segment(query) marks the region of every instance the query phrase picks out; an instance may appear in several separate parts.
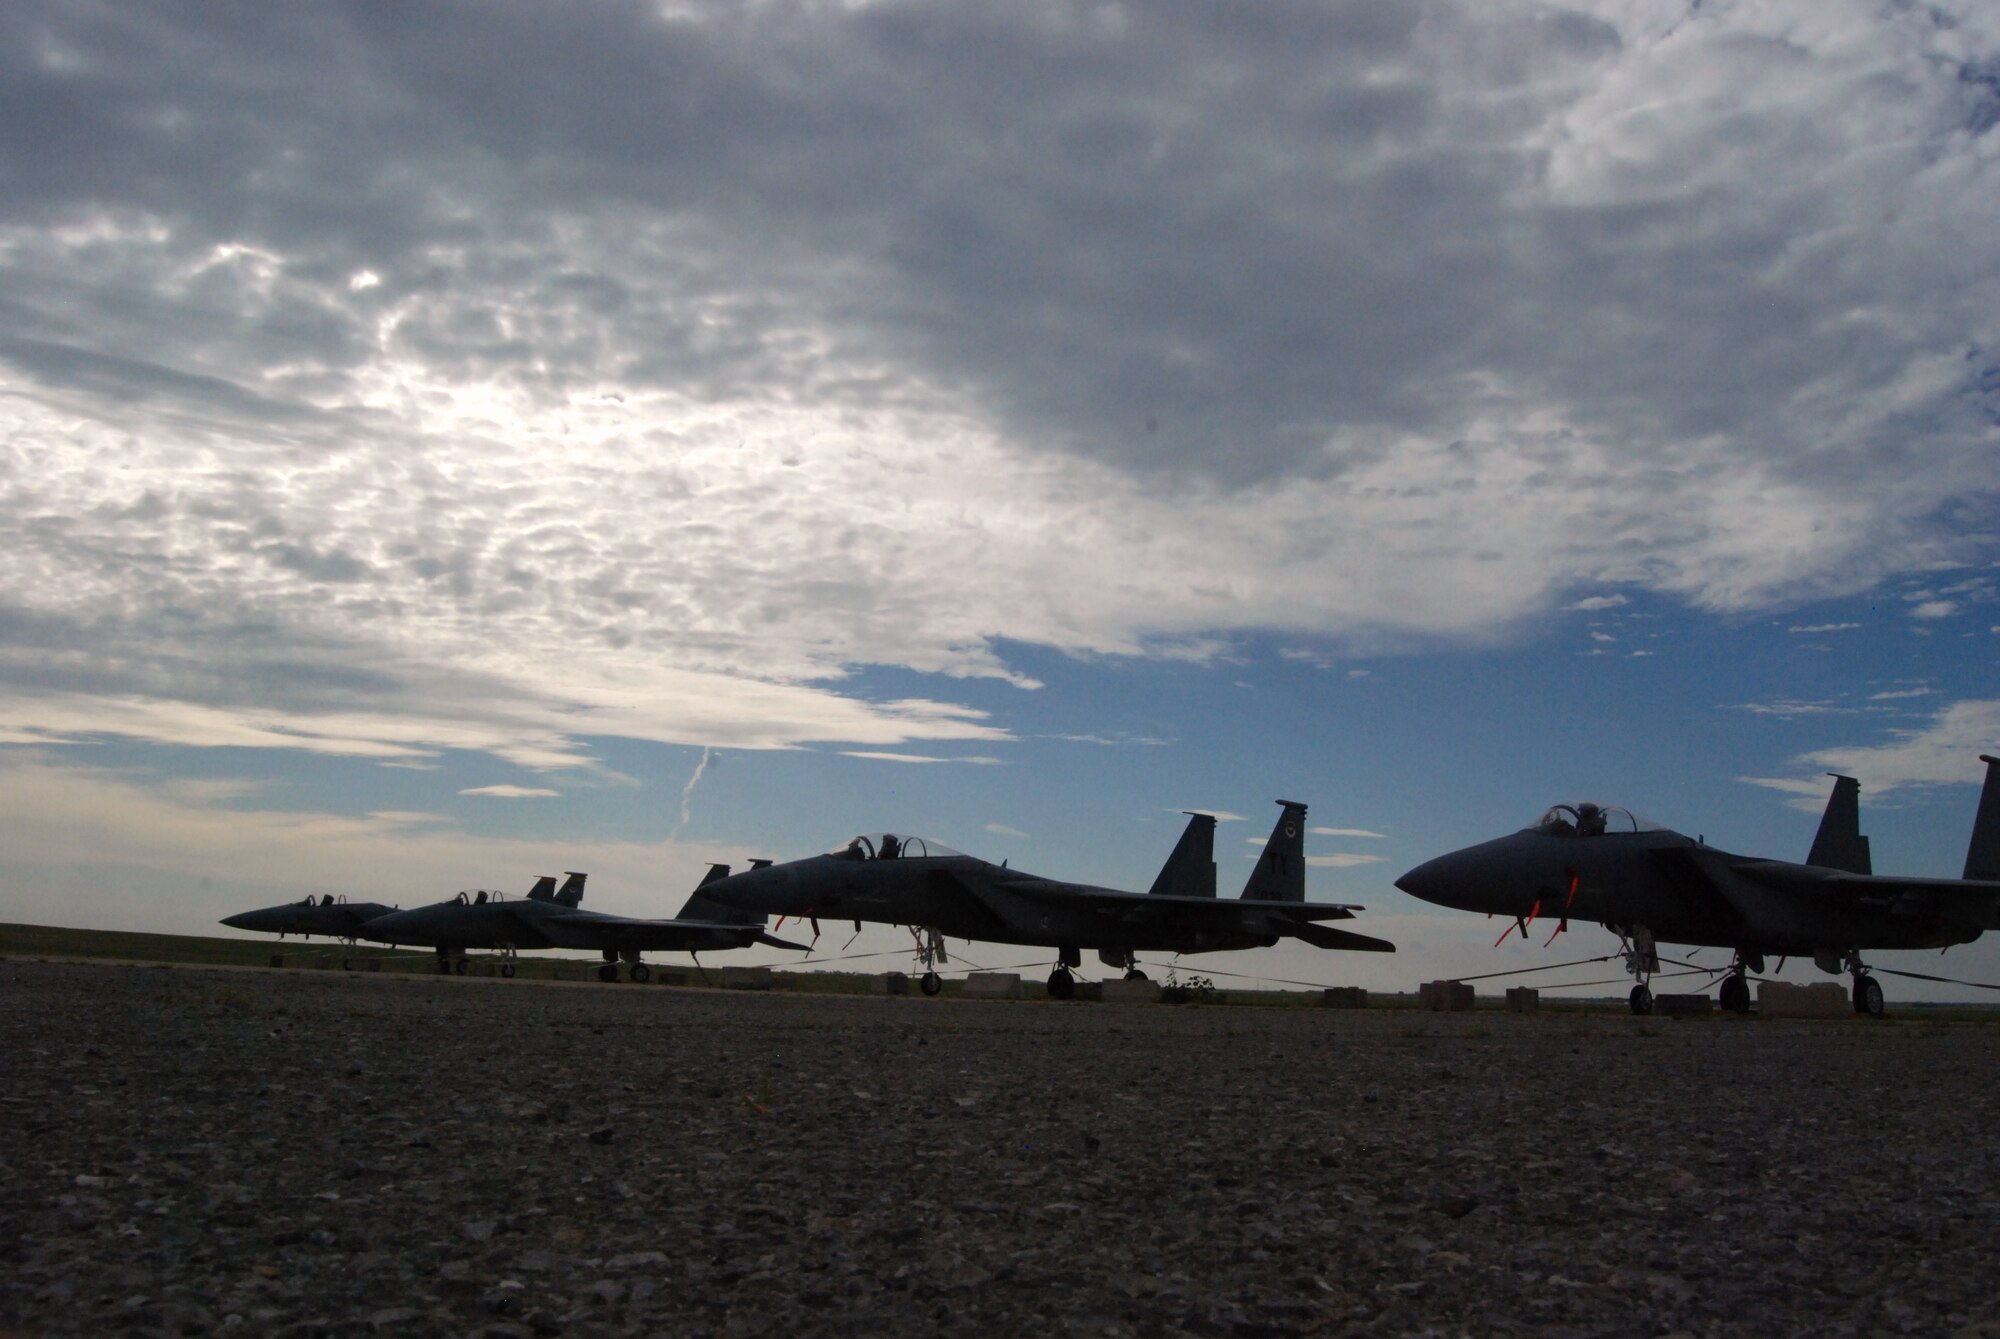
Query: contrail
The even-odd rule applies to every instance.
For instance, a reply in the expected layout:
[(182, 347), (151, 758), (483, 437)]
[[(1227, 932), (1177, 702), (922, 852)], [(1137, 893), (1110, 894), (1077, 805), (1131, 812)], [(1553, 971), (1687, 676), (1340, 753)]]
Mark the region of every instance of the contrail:
[(690, 807), (693, 794), (711, 760), (712, 750), (705, 746), (701, 758), (683, 791), (681, 798), (679, 822), (671, 834), (669, 840), (677, 839), (690, 820)]

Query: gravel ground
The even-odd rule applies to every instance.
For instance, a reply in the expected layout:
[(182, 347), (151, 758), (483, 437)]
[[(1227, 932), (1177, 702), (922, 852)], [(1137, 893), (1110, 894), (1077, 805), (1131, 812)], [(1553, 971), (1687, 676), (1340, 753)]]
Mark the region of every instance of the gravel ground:
[(1, 961), (0, 1327), (30, 1334), (910, 1335), (2000, 1335), (2000, 1029), (1992, 1025), (1479, 1015), (761, 995), (640, 987)]

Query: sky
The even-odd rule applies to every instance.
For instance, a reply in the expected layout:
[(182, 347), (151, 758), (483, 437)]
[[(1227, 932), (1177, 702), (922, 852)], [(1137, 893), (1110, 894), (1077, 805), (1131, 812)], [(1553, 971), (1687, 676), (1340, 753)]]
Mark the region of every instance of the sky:
[[(1310, 804), (1308, 897), (1364, 906), (1352, 927), (1399, 943), (1394, 958), (1284, 948), (1182, 961), (1196, 974), (1384, 989), (1607, 953), (1601, 929), (1492, 947), (1501, 926), (1408, 899), (1392, 881), (1429, 856), (1527, 824), (1554, 801), (1611, 801), (1733, 851), (1803, 859), (1834, 770), (1858, 776), (1878, 872), (1957, 876), (2000, 705), (2000, 9), (1963, 3), (1116, 3), (198, 4), (15, 0), (0, 21), (0, 920), (197, 934), (231, 911), (327, 892), (411, 905), (581, 868), (599, 910), (670, 915), (708, 862), (810, 855), (861, 831), (911, 831), (1048, 875), (1144, 890), (1192, 809), (1217, 813), (1219, 884), (1235, 892), (1284, 798)], [(1876, 954), (1881, 966), (2000, 983), (2000, 934), (1948, 954)], [(904, 966), (902, 933), (825, 938), (855, 966)], [(978, 944), (963, 961), (1043, 971), (1042, 952)], [(1956, 987), (1892, 981), (1901, 998), (1995, 998)]]

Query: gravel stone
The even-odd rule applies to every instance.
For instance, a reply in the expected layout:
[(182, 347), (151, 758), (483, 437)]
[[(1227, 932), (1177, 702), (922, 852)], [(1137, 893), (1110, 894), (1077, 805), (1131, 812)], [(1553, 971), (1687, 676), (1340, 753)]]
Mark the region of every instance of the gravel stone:
[(2000, 1250), (2000, 1024), (1474, 1013), (1091, 1004), (769, 994), (573, 983), (1, 961), (0, 1331), (25, 1334), (474, 1335), (872, 1336), (945, 1332), (1109, 1336), (1596, 1336), (1929, 1335), (2000, 1339), (1993, 1264)]

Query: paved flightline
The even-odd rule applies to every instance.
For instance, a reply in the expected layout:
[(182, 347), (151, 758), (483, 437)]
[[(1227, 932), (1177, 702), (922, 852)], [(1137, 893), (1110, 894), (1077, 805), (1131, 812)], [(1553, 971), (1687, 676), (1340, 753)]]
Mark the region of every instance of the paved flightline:
[(1608, 1015), (1087, 1006), (640, 989), (469, 989), (458, 979), (0, 961), (1, 1109), (12, 1138), (0, 1174), (0, 1330), (44, 1333), (881, 1335), (940, 1331), (1114, 1335), (2000, 1333), (1989, 1269), (2000, 1230), (1999, 1026), (1983, 1024), (1638, 1019)]

